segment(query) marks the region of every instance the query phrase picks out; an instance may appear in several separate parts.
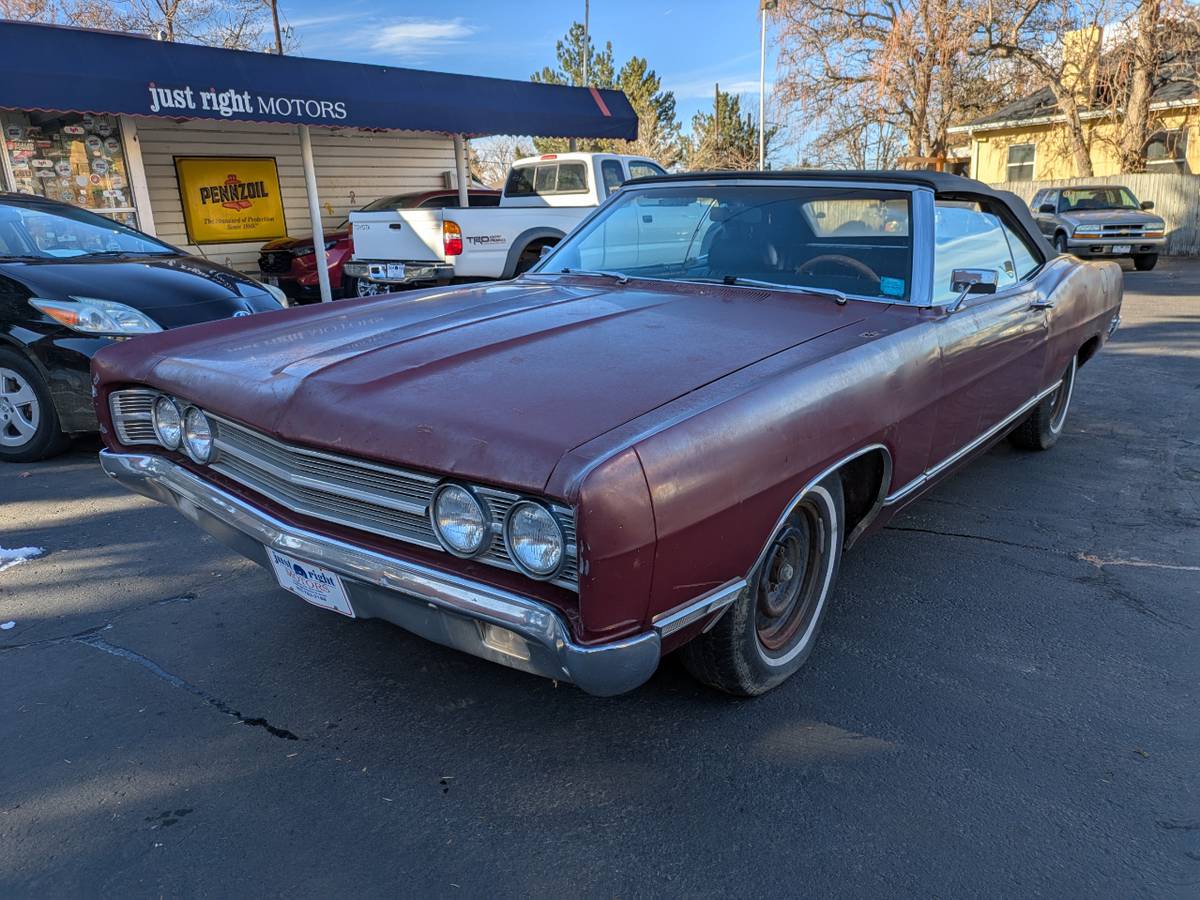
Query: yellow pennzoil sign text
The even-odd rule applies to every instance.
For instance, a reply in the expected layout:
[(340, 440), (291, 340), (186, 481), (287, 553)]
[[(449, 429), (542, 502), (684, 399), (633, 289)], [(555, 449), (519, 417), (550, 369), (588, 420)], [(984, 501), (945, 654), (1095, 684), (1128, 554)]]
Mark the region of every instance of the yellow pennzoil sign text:
[(227, 157), (175, 157), (175, 165), (189, 241), (194, 244), (263, 241), (286, 236), (286, 226), (275, 158)]

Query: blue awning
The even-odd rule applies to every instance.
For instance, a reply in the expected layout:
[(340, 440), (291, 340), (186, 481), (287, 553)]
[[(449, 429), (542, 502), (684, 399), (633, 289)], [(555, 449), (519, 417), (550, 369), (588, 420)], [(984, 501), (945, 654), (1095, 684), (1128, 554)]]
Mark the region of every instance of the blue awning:
[(419, 131), (473, 136), (505, 134), (557, 137), (635, 139), (638, 118), (622, 92), (240, 51), (158, 41), (139, 36), (2, 20), (0, 24), (0, 108), (108, 114)]

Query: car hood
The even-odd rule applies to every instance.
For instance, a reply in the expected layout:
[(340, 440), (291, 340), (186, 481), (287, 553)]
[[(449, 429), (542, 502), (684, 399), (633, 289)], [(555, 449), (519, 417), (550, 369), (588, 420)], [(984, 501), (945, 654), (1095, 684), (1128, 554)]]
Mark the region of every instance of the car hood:
[(1163, 222), (1161, 217), (1149, 214), (1140, 210), (1118, 209), (1101, 209), (1097, 210), (1075, 210), (1061, 214), (1060, 218), (1074, 224), (1132, 224), (1141, 225), (1153, 223), (1159, 224)]
[[(266, 253), (285, 250), (291, 252), (304, 251), (311, 252), (314, 245), (312, 235), (304, 235), (295, 237), (286, 237), (273, 240), (262, 245), (259, 252)], [(323, 233), (326, 241), (339, 241), (347, 239), (350, 233), (348, 229)]]
[(400, 294), (303, 308), (190, 330), (190, 336), (153, 335), (139, 340), (140, 353), (118, 346), (101, 352), (94, 365), (105, 381), (146, 382), (286, 441), (529, 491), (542, 491), (557, 462), (570, 450), (695, 389), (781, 351), (862, 320), (867, 303), (839, 306), (827, 297), (710, 286), (613, 286), (591, 279), (560, 279)]
[(164, 329), (279, 308), (279, 304), (261, 285), (234, 271), (200, 258), (182, 255), (113, 259), (84, 259), (6, 261), (0, 264), (0, 271), (23, 284), (32, 296), (63, 301), (72, 297), (88, 297), (119, 302), (145, 312)]

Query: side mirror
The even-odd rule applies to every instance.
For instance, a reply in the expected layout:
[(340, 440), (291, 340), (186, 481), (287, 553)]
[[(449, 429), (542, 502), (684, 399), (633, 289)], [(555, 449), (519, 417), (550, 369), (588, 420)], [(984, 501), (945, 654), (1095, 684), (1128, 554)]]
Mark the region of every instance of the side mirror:
[(1155, 205), (1153, 201), (1142, 201), (1139, 207), (1143, 210), (1150, 210), (1154, 209)]
[(1054, 214), (1056, 210), (1054, 204), (1048, 203), (1044, 203), (1039, 206), (1038, 211), (1039, 213), (1048, 214)]
[(962, 304), (968, 295), (975, 294), (993, 294), (997, 291), (999, 280), (999, 274), (997, 270), (987, 269), (955, 269), (952, 274), (951, 289), (959, 291), (959, 296), (949, 305), (949, 312), (955, 312)]
[(544, 259), (553, 252), (555, 245), (544, 245), (540, 248), (539, 255), (539, 260)]

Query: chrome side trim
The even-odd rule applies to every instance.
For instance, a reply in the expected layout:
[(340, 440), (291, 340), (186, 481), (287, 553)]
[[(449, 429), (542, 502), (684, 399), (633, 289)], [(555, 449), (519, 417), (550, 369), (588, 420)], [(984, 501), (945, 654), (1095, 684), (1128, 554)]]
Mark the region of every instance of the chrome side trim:
[[(345, 587), (358, 617), (382, 618), (423, 637), (479, 657), (553, 679), (572, 682), (589, 693), (604, 697), (629, 691), (644, 683), (655, 671), (660, 657), (660, 636), (653, 630), (607, 644), (583, 645), (575, 643), (563, 618), (551, 607), (541, 601), (288, 525), (160, 455), (103, 451), (99, 454), (103, 471), (133, 491), (172, 506), (204, 530), (260, 565), (267, 564), (266, 546), (332, 570), (345, 577)], [(528, 660), (504, 653), (487, 644), (484, 625), (496, 625), (520, 636), (527, 643)]]
[(660, 638), (664, 638), (711, 614), (726, 609), (747, 585), (746, 579), (737, 579), (727, 583), (672, 611), (655, 616), (651, 623), (653, 629)]
[(1004, 419), (899, 489), (885, 498), (884, 505), (890, 506), (905, 498), (935, 477), (990, 440), (1029, 411), (1043, 399), (1055, 391), (1061, 384), (1061, 379), (1037, 394)]

